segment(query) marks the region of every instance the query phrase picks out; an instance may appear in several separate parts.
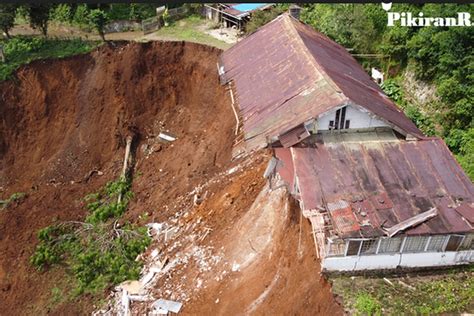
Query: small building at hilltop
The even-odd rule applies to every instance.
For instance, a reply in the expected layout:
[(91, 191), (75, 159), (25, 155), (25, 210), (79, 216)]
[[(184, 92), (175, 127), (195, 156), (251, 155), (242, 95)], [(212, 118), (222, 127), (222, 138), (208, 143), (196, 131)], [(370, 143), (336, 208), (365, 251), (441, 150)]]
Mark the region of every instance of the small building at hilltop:
[(204, 4), (204, 14), (207, 19), (212, 20), (216, 22), (222, 23), (223, 27), (234, 27), (239, 30), (243, 30), (246, 24), (250, 19), (253, 12), (269, 9), (275, 5), (272, 3), (237, 3), (233, 4), (221, 3), (215, 3), (211, 4)]
[(273, 175), (273, 181), (282, 181), (299, 204), (304, 216), (311, 222), (317, 253), (324, 271), (348, 271), (447, 266), (474, 262), (474, 186), (456, 161), (442, 139), (425, 136), (405, 114), (385, 94), (357, 62), (343, 47), (296, 19), (284, 13), (222, 54), (218, 66), (221, 83), (228, 87), (236, 119), (236, 131), (241, 141), (236, 146), (236, 150), (247, 152), (267, 147), (273, 150), (274, 156), (265, 175)]

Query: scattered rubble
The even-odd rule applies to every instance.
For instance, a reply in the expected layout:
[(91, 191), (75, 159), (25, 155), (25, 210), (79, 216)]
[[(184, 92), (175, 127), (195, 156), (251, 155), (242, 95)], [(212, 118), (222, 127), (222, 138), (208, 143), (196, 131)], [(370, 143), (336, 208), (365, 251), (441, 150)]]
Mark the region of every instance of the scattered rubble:
[(165, 315), (169, 312), (178, 313), (182, 307), (182, 303), (163, 299), (158, 299), (158, 300), (154, 302), (152, 306), (154, 307), (155, 311), (159, 314), (164, 313)]

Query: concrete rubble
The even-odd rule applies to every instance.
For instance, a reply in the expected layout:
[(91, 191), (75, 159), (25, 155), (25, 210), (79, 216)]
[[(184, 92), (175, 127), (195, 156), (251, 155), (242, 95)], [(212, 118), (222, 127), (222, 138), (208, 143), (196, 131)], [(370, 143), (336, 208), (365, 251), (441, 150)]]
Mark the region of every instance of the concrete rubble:
[(169, 312), (178, 313), (182, 307), (182, 303), (163, 299), (158, 299), (158, 300), (154, 302), (152, 306), (153, 306), (155, 310), (159, 313), (165, 312), (166, 314)]
[(172, 142), (176, 140), (176, 137), (174, 137), (168, 134), (164, 133), (159, 133), (158, 137), (163, 140), (170, 142)]
[[(201, 244), (213, 231), (200, 216), (188, 221), (196, 205), (195, 196), (199, 196), (202, 203), (208, 196), (206, 188), (213, 184), (222, 182), (230, 175), (242, 170), (252, 161), (246, 160), (226, 171), (222, 172), (189, 192), (186, 196), (180, 196), (175, 200), (176, 204), (167, 206), (178, 210), (175, 215), (163, 222), (154, 222), (146, 224), (148, 234), (153, 240), (152, 244), (146, 253), (140, 255), (138, 259), (144, 260), (145, 264), (141, 272), (139, 280), (127, 281), (116, 287), (109, 297), (109, 305), (107, 310), (96, 311), (93, 315), (130, 315), (134, 314), (165, 315), (170, 312), (177, 313), (181, 310), (182, 306), (201, 290), (206, 288), (208, 283), (222, 280), (228, 273), (236, 273), (240, 268), (239, 264), (228, 262), (224, 259), (223, 249)], [(180, 270), (192, 265), (199, 277), (194, 280), (187, 280)], [(186, 288), (182, 284), (193, 282), (194, 286)], [(177, 285), (176, 277), (181, 280)], [(171, 275), (175, 280), (171, 282)]]

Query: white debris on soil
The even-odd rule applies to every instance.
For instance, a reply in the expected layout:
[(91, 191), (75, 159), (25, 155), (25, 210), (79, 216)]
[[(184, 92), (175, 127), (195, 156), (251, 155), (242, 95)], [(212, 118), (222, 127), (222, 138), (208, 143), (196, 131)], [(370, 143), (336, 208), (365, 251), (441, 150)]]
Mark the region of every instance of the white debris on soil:
[[(92, 315), (159, 315), (180, 310), (183, 304), (191, 300), (201, 290), (207, 288), (208, 282), (219, 282), (231, 272), (239, 271), (240, 265), (236, 263), (232, 264), (224, 259), (223, 248), (216, 248), (210, 244), (202, 244), (206, 237), (211, 234), (212, 230), (201, 217), (189, 220), (194, 208), (208, 197), (206, 189), (212, 184), (223, 183), (232, 175), (243, 170), (252, 163), (252, 159), (246, 159), (235, 166), (216, 175), (206, 182), (196, 187), (185, 195), (177, 197), (165, 210), (176, 210), (174, 215), (162, 223), (147, 223), (148, 234), (153, 240), (147, 252), (138, 257), (145, 262), (138, 281), (127, 281), (116, 287), (109, 297), (107, 308), (97, 311)], [(186, 268), (191, 268), (196, 275), (194, 280), (188, 280), (185, 272)], [(195, 202), (198, 195), (199, 203)], [(166, 306), (165, 302), (172, 302)]]
[(239, 264), (234, 262), (231, 269), (233, 273), (234, 272), (238, 271), (240, 270), (240, 266)]
[(207, 34), (217, 39), (225, 42), (229, 44), (233, 44), (237, 42), (239, 38), (238, 34), (238, 30), (234, 28), (220, 28), (218, 29), (214, 29), (206, 31)]
[(179, 312), (182, 306), (182, 303), (168, 300), (160, 299), (156, 301), (153, 304), (154, 309), (158, 311), (163, 311), (177, 313)]
[(167, 141), (172, 142), (176, 140), (176, 137), (174, 137), (170, 135), (163, 133), (159, 133), (158, 137), (163, 140)]

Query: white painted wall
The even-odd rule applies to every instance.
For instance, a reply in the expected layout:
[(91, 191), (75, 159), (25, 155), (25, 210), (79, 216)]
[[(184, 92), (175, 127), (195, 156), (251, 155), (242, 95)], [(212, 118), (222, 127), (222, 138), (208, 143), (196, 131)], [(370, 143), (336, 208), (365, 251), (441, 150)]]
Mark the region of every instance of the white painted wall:
[(328, 271), (353, 271), (366, 270), (389, 269), (396, 269), (398, 266), (406, 268), (431, 267), (465, 264), (474, 262), (474, 250), (466, 250), (468, 251), (448, 252), (434, 252), (385, 254), (357, 256), (335, 257), (327, 257), (322, 260), (322, 269)]
[[(347, 106), (345, 120), (350, 119), (350, 129), (370, 128), (379, 127), (385, 127), (389, 125), (382, 121), (376, 118), (369, 114), (369, 112), (364, 112), (354, 107), (349, 105)], [(318, 119), (318, 130), (328, 130), (330, 120), (334, 120), (337, 109), (335, 109), (321, 115)]]

